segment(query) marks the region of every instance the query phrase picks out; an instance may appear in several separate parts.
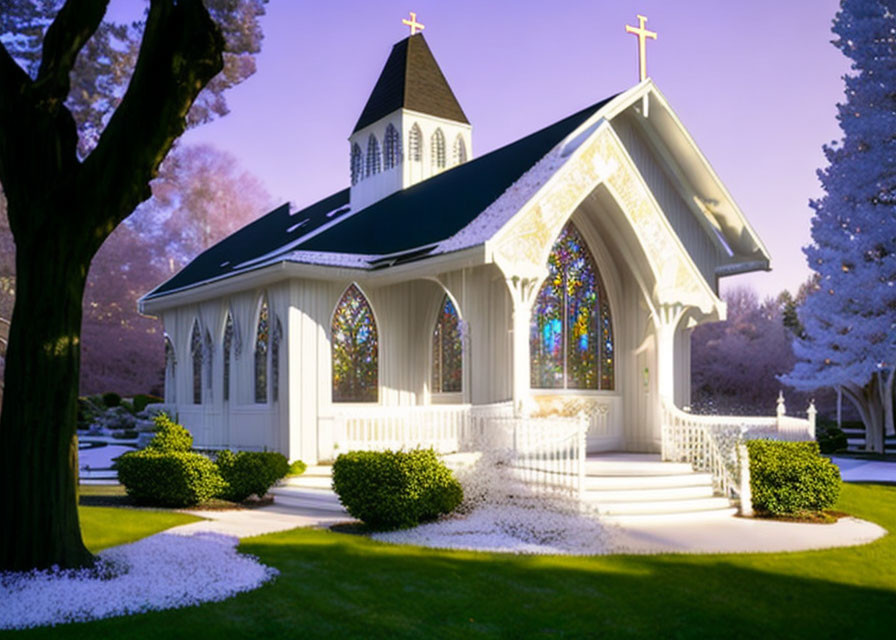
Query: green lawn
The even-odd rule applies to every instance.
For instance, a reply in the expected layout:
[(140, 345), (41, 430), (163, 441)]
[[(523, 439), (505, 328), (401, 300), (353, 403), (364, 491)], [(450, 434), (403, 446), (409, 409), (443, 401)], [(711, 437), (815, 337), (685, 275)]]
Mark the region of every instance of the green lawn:
[[(870, 545), (855, 548), (790, 554), (619, 556), (600, 558), (530, 557), (436, 551), (379, 544), (362, 537), (312, 530), (297, 530), (245, 540), (241, 549), (280, 569), (281, 575), (273, 584), (222, 603), (22, 633), (22, 637), (112, 637), (145, 638), (198, 637), (243, 638), (443, 637), (462, 638), (492, 637), (803, 638), (890, 638), (896, 625), (896, 536), (890, 535)], [(845, 485), (838, 508), (874, 521), (896, 532), (896, 486)]]
[(79, 511), (82, 533), (86, 546), (95, 553), (105, 548), (135, 541), (175, 526), (189, 523), (202, 519), (189, 515), (171, 511), (140, 509), (129, 509), (108, 507), (80, 506)]

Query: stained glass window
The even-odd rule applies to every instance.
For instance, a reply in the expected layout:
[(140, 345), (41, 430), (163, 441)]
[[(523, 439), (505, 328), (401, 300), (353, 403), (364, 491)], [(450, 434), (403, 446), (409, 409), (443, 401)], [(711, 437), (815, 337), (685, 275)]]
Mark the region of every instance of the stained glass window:
[(456, 165), (467, 161), (467, 155), (465, 143), (461, 134), (458, 134), (454, 142), (453, 149), (453, 164)]
[(409, 134), (408, 148), (409, 160), (415, 162), (422, 162), (422, 134), (419, 126), (415, 123), (411, 128)]
[(203, 363), (202, 340), (198, 320), (195, 320), (192, 327), (191, 338), (192, 380), (193, 394), (193, 404), (201, 404), (202, 400), (202, 367)]
[(279, 352), (282, 335), (282, 327), (279, 319), (275, 315), (274, 328), (271, 341), (271, 376), (272, 398), (276, 403), (279, 399)]
[(378, 398), (378, 333), (372, 310), (367, 300), (359, 289), (353, 284), (344, 293), (335, 310), (331, 328), (332, 350), (333, 402), (376, 402)]
[(353, 185), (357, 184), (363, 176), (363, 167), (361, 147), (356, 143), (351, 146), (351, 157), (350, 164), (351, 184)]
[(166, 391), (166, 402), (176, 403), (176, 395), (175, 391), (176, 387), (175, 379), (176, 367), (176, 357), (174, 348), (169, 336), (165, 333), (164, 340), (166, 371), (165, 389)]
[(582, 237), (573, 224), (569, 223), (565, 226), (553, 247), (548, 260), (548, 275), (533, 306), (530, 338), (531, 358), (531, 383), (534, 388), (601, 389), (610, 390), (614, 389), (614, 353), (611, 316), (608, 298), (595, 262)]
[(433, 169), (441, 169), (445, 167), (446, 163), (445, 136), (440, 128), (435, 131), (431, 138), (431, 161)]
[(255, 354), (255, 403), (267, 403), (267, 383), (268, 379), (267, 370), (267, 358), (269, 338), (269, 312), (267, 299), (263, 297), (260, 305), (256, 331)]
[(398, 133), (394, 126), (390, 123), (387, 127), (384, 140), (384, 165), (385, 169), (390, 169), (399, 165), (402, 159), (401, 154), (401, 141)]
[(443, 299), (433, 333), (432, 340), (432, 393), (462, 392), (462, 370), (463, 356), (461, 323), (456, 309), (450, 298), (446, 295)]
[(369, 177), (370, 175), (378, 174), (381, 170), (381, 152), (379, 143), (376, 137), (371, 134), (368, 139), (366, 162), (366, 169), (365, 176)]
[(230, 390), (230, 366), (232, 349), (234, 332), (234, 328), (232, 316), (228, 312), (225, 322), (222, 353), (223, 375), (223, 399), (229, 402)]

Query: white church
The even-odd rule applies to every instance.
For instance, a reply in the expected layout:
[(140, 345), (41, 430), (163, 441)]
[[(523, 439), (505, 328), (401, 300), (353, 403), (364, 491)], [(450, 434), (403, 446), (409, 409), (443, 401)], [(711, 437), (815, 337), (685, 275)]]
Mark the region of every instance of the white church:
[(769, 268), (769, 253), (663, 95), (642, 70), (642, 82), (484, 155), (474, 155), (473, 129), (420, 32), (395, 44), (348, 140), (351, 186), (302, 209), (283, 204), (201, 254), (180, 272), (141, 299), (141, 312), (162, 318), (167, 338), (165, 399), (202, 448), (272, 449), (308, 463), (331, 460), (343, 450), (380, 443), (442, 446), (475, 416), (580, 416), (587, 422), (586, 452), (617, 451), (668, 454), (674, 429), (703, 424), (688, 421), (691, 331), (698, 325), (726, 318), (718, 287), (720, 277)]

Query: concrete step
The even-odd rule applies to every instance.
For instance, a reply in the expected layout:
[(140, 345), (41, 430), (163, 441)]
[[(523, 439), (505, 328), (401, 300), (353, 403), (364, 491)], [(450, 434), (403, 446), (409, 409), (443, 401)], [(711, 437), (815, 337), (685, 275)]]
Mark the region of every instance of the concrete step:
[(726, 497), (703, 497), (702, 498), (623, 502), (588, 502), (598, 509), (599, 513), (609, 515), (633, 515), (637, 514), (646, 515), (654, 514), (689, 513), (731, 508), (731, 503)]
[(304, 474), (301, 476), (286, 478), (281, 482), (281, 486), (288, 487), (310, 488), (321, 489), (330, 489), (332, 481), (331, 476), (308, 476)]
[(655, 513), (647, 514), (626, 514), (602, 515), (601, 519), (605, 522), (622, 526), (633, 525), (658, 524), (657, 525), (686, 523), (731, 518), (737, 514), (737, 508), (732, 507), (718, 509), (687, 512)]
[(586, 490), (585, 495), (586, 501), (596, 504), (631, 503), (648, 503), (669, 500), (683, 500), (714, 497), (713, 487), (709, 484), (700, 484), (692, 486), (654, 488), (644, 489), (602, 490)]
[(330, 491), (307, 489), (300, 489), (285, 487), (275, 487), (270, 492), (274, 497), (275, 504), (287, 507), (301, 509), (311, 509), (331, 512), (346, 513), (335, 493)]
[(689, 463), (661, 462), (658, 456), (655, 460), (643, 459), (626, 460), (621, 458), (601, 459), (590, 458), (586, 460), (585, 467), (586, 475), (593, 476), (616, 476), (667, 475), (686, 474), (694, 471)]
[(613, 475), (597, 476), (589, 475), (585, 477), (585, 490), (637, 490), (658, 489), (675, 487), (712, 486), (712, 477), (710, 473), (696, 472), (655, 475)]

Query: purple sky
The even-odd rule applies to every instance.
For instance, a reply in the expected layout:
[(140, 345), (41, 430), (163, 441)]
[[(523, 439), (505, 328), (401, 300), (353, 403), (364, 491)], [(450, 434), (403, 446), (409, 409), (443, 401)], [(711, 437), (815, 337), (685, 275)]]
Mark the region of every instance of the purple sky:
[(773, 272), (726, 278), (725, 285), (750, 284), (764, 296), (797, 287), (809, 274), (800, 248), (809, 241), (810, 198), (821, 194), (814, 172), (825, 164), (821, 145), (841, 136), (835, 120), (835, 104), (843, 97), (842, 77), (848, 62), (831, 44), (830, 28), (838, 0), (754, 0), (743, 2), (647, 0), (529, 1), (490, 3), (470, 0), (356, 1), (301, 2), (272, 0), (263, 23), (265, 40), (256, 75), (230, 93), (231, 115), (187, 134), (186, 142), (209, 142), (235, 154), (247, 169), (259, 177), (275, 197), (303, 207), (348, 185), (348, 136), (394, 43), (409, 33), (400, 21), (413, 9), (424, 26), (426, 39), (473, 126), (473, 152), (479, 156), (637, 83), (637, 40), (623, 29), (642, 12), (659, 38), (648, 42), (648, 72), (672, 105), (771, 252)]

